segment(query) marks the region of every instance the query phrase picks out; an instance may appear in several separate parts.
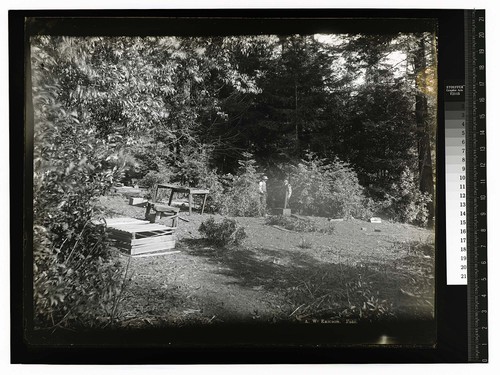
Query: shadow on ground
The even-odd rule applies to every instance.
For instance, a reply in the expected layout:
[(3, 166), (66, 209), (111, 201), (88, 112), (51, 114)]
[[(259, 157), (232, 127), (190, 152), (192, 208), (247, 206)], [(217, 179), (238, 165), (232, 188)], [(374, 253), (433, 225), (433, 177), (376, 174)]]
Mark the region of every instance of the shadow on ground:
[(398, 262), (382, 265), (349, 265), (341, 263), (322, 262), (302, 251), (281, 251), (265, 248), (251, 249), (239, 247), (223, 249), (213, 247), (203, 239), (185, 239), (181, 243), (188, 255), (205, 258), (209, 262), (224, 266), (218, 268), (216, 272), (228, 277), (228, 282), (249, 289), (267, 291), (282, 295), (289, 301), (289, 312), (297, 312), (296, 316), (305, 318), (331, 316), (347, 318), (351, 317), (374, 319), (393, 317), (429, 318), (433, 316), (433, 286), (419, 274), (407, 274), (398, 269)]

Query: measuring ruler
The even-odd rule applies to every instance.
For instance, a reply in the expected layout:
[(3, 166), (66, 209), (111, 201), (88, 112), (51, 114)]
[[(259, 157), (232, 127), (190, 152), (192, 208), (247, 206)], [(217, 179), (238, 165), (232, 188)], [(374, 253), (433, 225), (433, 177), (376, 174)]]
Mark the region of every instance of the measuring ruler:
[(466, 156), (467, 160), (466, 173), (466, 204), (467, 220), (466, 224), (467, 242), (467, 296), (469, 345), (468, 352), (469, 362), (488, 362), (487, 265), (486, 188), (486, 100), (485, 77), (485, 10), (480, 10), (465, 11), (465, 42), (466, 70), (465, 83), (466, 93), (465, 97), (466, 123)]

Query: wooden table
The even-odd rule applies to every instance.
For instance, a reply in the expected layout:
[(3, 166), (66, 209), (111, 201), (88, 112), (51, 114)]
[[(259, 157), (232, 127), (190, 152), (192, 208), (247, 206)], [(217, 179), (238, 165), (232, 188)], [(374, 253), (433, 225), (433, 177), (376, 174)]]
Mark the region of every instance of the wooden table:
[(155, 196), (152, 198), (155, 203), (158, 194), (158, 190), (161, 188), (171, 189), (170, 197), (168, 204), (170, 207), (175, 192), (176, 193), (181, 193), (188, 194), (189, 206), (189, 215), (191, 215), (192, 211), (193, 195), (203, 195), (203, 202), (201, 210), (201, 214), (203, 214), (207, 197), (209, 193), (209, 190), (189, 187), (185, 187), (176, 185), (166, 184), (158, 184), (155, 192)]

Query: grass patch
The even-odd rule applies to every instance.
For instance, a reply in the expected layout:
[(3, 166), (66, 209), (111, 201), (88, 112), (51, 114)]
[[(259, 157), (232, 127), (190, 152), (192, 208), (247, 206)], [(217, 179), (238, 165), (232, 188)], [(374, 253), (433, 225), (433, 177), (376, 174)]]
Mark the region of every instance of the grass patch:
[(326, 319), (344, 322), (348, 319), (354, 319), (358, 321), (374, 321), (404, 318), (419, 319), (429, 319), (434, 317), (434, 253), (432, 244), (413, 242), (396, 244), (403, 255), (396, 260), (387, 264), (374, 263), (370, 264), (350, 264), (342, 263), (319, 266), (314, 270), (303, 271), (295, 270), (295, 285), (288, 289), (288, 297), (290, 301), (290, 316), (300, 321), (306, 321), (310, 319)]
[(276, 225), (284, 228), (288, 230), (299, 232), (317, 232), (321, 233), (330, 234), (334, 233), (334, 226), (330, 223), (326, 226), (320, 226), (314, 221), (310, 219), (306, 218), (298, 218), (291, 216), (274, 215), (276, 216), (270, 216), (266, 218), (266, 225)]

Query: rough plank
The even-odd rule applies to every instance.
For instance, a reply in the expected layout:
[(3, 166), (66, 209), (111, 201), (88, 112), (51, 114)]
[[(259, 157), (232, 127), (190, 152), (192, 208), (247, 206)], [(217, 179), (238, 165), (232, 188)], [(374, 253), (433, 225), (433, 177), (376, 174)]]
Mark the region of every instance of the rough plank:
[(151, 245), (147, 247), (136, 248), (132, 248), (130, 252), (131, 255), (141, 254), (160, 250), (166, 250), (175, 248), (175, 241), (164, 243), (153, 245)]
[(137, 254), (132, 256), (133, 258), (150, 257), (155, 256), (168, 255), (180, 253), (180, 251), (163, 251), (159, 250), (161, 251), (150, 252), (152, 253)]
[(138, 243), (131, 243), (130, 241), (120, 240), (119, 239), (115, 240), (115, 244), (120, 247), (128, 249), (146, 247), (154, 245), (157, 245), (166, 243), (175, 242), (175, 238), (172, 236), (167, 236), (163, 237), (160, 237), (152, 239), (143, 239), (148, 241), (144, 242)]
[(108, 225), (120, 224), (121, 223), (128, 223), (147, 222), (143, 220), (127, 217), (119, 217), (117, 218), (111, 218), (105, 219), (105, 220)]

